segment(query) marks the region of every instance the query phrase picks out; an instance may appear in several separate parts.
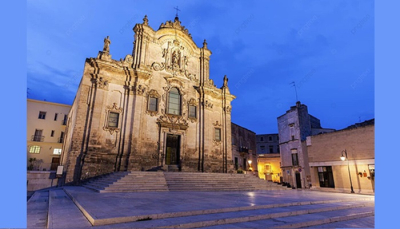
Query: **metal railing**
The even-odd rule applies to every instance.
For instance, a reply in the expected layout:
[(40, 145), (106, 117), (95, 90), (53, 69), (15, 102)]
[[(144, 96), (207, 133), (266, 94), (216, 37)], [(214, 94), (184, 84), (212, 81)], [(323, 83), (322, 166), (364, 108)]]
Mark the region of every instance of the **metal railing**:
[(32, 135), (31, 140), (32, 141), (43, 142), (44, 138), (44, 136), (40, 135)]

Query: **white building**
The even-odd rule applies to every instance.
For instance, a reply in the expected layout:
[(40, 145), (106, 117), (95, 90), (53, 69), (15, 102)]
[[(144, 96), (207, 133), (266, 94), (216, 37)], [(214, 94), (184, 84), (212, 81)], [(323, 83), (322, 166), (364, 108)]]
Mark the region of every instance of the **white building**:
[(70, 105), (61, 104), (43, 101), (28, 99), (27, 102), (27, 164), (28, 170), (56, 170), (59, 163), (66, 124), (67, 116), (71, 107)]

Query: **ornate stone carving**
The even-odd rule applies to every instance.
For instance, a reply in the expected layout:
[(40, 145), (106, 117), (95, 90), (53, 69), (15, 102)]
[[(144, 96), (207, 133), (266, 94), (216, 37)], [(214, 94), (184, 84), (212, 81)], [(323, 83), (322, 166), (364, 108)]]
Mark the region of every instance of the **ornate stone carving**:
[(185, 130), (188, 128), (188, 124), (186, 120), (181, 116), (167, 114), (163, 114), (165, 115), (161, 115), (157, 120), (157, 123), (162, 127), (171, 128), (169, 129), (176, 130)]
[(160, 26), (159, 29), (164, 28), (173, 28), (178, 29), (180, 30), (191, 38), (192, 38), (191, 35), (185, 27), (181, 25), (181, 22), (180, 22), (178, 17), (175, 17), (174, 22), (170, 21), (168, 21), (164, 24), (163, 22)]
[(166, 72), (170, 73), (174, 76), (183, 76), (191, 80), (198, 81), (195, 74), (190, 73), (187, 69), (189, 58), (185, 53), (185, 47), (181, 46), (180, 41), (176, 40), (168, 41), (167, 48), (164, 48), (162, 54), (162, 58), (165, 60), (161, 63), (157, 62), (152, 62), (151, 68), (156, 71), (161, 71), (165, 70)]
[[(160, 94), (155, 90), (154, 89), (150, 90), (147, 94), (146, 99), (147, 97), (147, 103), (146, 101), (147, 106), (146, 109), (146, 113), (150, 115), (150, 116), (154, 116), (158, 114), (159, 109), (160, 97), (161, 97)], [(155, 111), (149, 110), (149, 104), (150, 98), (156, 98), (158, 99), (157, 104), (157, 110)]]
[(92, 78), (92, 82), (97, 85), (98, 88), (103, 89), (107, 89), (108, 84), (108, 80), (107, 80), (102, 77), (97, 77), (99, 78)]
[(145, 93), (146, 87), (144, 86), (139, 84), (138, 86), (137, 84), (137, 86), (133, 88), (136, 94), (139, 95), (143, 95), (144, 91)]
[(227, 112), (225, 113), (231, 113), (231, 108), (232, 110), (231, 106), (227, 106), (223, 109)]
[(213, 108), (213, 104), (207, 100), (206, 100), (204, 104), (204, 106), (208, 109), (212, 109)]
[(192, 98), (191, 98), (188, 103), (188, 105), (197, 106), (198, 104), (196, 99)]
[[(118, 133), (120, 130), (119, 125), (120, 127), (121, 117), (121, 116), (123, 112), (123, 108), (117, 106), (117, 103), (113, 103), (113, 105), (112, 106), (108, 105), (106, 111), (107, 117), (106, 115), (105, 122), (102, 130), (109, 131), (112, 136), (114, 132)], [(119, 118), (117, 127), (112, 127), (108, 126), (108, 120), (110, 116), (110, 112), (119, 113), (118, 120)]]
[(133, 57), (132, 56), (128, 54), (128, 56), (127, 54), (123, 61), (129, 63), (133, 63)]
[(217, 121), (216, 122), (212, 124), (216, 127), (221, 127), (223, 125), (221, 124)]

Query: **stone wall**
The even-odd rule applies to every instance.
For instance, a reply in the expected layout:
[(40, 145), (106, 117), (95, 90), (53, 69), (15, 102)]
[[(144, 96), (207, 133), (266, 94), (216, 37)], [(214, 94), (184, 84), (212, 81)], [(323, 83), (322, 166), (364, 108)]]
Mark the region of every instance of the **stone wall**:
[[(311, 170), (312, 185), (315, 187), (320, 187), (318, 176), (318, 167), (331, 166), (333, 171), (333, 176), (335, 189), (350, 192), (350, 181), (348, 167), (349, 163), (350, 173), (354, 190), (357, 193), (374, 193), (374, 177), (369, 169), (373, 167), (374, 168), (375, 161), (374, 140), (374, 125), (369, 125), (350, 129), (346, 129), (334, 132), (309, 137), (307, 148)], [(343, 150), (346, 150), (349, 161), (343, 161), (340, 159)]]
[(28, 171), (27, 174), (27, 191), (34, 191), (38, 190), (52, 187), (56, 187), (58, 183), (58, 178), (56, 178), (56, 172), (54, 171)]

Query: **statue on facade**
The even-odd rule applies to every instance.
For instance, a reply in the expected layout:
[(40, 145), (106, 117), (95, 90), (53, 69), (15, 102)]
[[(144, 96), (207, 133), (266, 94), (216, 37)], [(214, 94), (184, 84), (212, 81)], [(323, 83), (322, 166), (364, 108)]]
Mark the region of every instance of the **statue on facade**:
[(223, 85), (224, 87), (228, 87), (228, 79), (226, 75), (225, 75), (223, 79)]
[(104, 39), (104, 43), (103, 52), (105, 52), (109, 53), (109, 46), (111, 43), (111, 42), (109, 38), (109, 36), (108, 36)]

